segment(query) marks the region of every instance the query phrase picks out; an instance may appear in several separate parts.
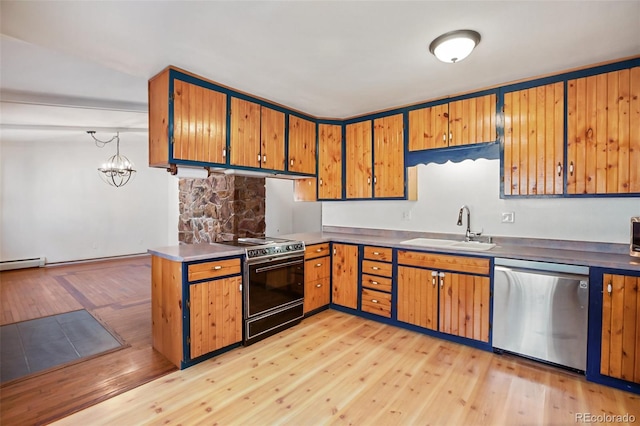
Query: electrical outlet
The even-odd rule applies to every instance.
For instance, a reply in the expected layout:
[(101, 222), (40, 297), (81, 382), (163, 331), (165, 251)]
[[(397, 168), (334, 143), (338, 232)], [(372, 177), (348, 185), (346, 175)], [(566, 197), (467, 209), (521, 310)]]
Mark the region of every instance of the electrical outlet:
[(402, 216), (402, 220), (405, 221), (410, 221), (411, 219), (411, 211), (403, 211)]
[(515, 221), (515, 212), (502, 212), (501, 215), (501, 222), (504, 223), (514, 223)]

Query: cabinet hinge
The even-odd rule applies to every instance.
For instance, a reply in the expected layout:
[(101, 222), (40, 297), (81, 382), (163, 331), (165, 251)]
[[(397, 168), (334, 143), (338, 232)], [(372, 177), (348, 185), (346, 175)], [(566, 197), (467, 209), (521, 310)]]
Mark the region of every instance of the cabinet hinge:
[(187, 309), (190, 309), (190, 300), (187, 300)]
[(172, 135), (170, 143), (173, 144), (175, 143), (175, 139)]
[(171, 93), (169, 96), (169, 102), (174, 102), (175, 98), (175, 93)]
[(190, 336), (187, 336), (187, 343), (190, 344), (191, 343)]

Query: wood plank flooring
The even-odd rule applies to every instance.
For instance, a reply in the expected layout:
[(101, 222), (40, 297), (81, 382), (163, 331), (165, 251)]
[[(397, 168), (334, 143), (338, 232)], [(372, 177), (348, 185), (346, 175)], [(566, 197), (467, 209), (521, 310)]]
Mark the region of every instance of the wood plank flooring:
[(58, 421), (57, 425), (191, 424), (246, 425), (306, 425), (327, 424), (382, 425), (444, 424), (451, 425), (575, 424), (578, 413), (621, 415), (628, 413), (640, 421), (640, 396), (587, 382), (581, 376), (514, 357), (497, 355), (342, 313), (330, 310), (306, 319), (299, 325), (251, 346), (238, 348), (185, 370), (177, 371)]
[(0, 321), (1, 325), (82, 309), (86, 309), (126, 345), (123, 349), (4, 384), (0, 388), (0, 425), (27, 425), (47, 423), (133, 388), (175, 370), (175, 366), (151, 348), (150, 256), (133, 258), (0, 272)]

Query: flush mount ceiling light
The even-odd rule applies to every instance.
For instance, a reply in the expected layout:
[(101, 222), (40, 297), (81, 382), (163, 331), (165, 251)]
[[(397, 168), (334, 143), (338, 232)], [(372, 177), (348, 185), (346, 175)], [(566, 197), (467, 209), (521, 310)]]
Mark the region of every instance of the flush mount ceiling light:
[(478, 32), (471, 30), (457, 30), (443, 34), (432, 41), (429, 47), (430, 52), (436, 56), (440, 61), (448, 63), (455, 63), (460, 61), (467, 57), (480, 42), (481, 37)]
[(119, 154), (119, 132), (109, 140), (105, 141), (100, 140), (95, 137), (95, 131), (86, 131), (94, 140), (97, 146), (102, 148), (107, 144), (116, 141), (116, 154), (107, 159), (98, 170), (102, 179), (111, 186), (119, 187), (123, 186), (129, 182), (136, 172), (133, 164), (126, 156)]

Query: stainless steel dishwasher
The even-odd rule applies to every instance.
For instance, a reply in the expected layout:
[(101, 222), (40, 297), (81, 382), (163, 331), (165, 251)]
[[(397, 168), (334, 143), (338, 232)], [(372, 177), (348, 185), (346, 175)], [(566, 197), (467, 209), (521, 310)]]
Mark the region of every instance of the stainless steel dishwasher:
[(582, 371), (586, 370), (589, 283), (587, 267), (507, 259), (495, 259), (493, 314), (493, 347), (502, 350)]

